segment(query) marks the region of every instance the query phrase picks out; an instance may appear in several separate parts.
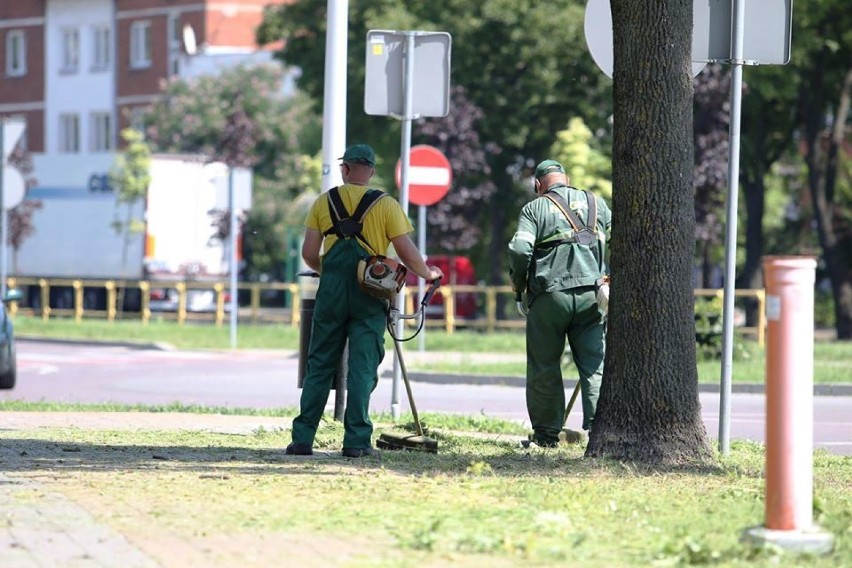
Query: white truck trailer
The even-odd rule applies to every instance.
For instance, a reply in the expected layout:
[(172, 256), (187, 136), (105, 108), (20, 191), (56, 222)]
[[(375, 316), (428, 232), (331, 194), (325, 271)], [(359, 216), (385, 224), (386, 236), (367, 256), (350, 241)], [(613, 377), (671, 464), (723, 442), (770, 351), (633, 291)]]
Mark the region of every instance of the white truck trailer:
[[(176, 296), (173, 287), (176, 282), (211, 282), (228, 280), (228, 256), (225, 243), (215, 238), (214, 211), (222, 208), (220, 192), (210, 178), (210, 171), (201, 157), (177, 155), (153, 155), (150, 168), (151, 179), (146, 199), (129, 205), (118, 203), (106, 176), (90, 179), (85, 187), (34, 187), (28, 193), (25, 199), (40, 200), (43, 206), (33, 214), (34, 231), (11, 256), (10, 276), (29, 283), (22, 286), (28, 307), (39, 308), (42, 302), (41, 287), (32, 279), (46, 279), (50, 284), (49, 302), (52, 308), (71, 309), (74, 305), (73, 289), (67, 285), (67, 280), (82, 280), (84, 287), (84, 309), (104, 309), (106, 302), (106, 281), (127, 282), (122, 310), (139, 310), (141, 297), (137, 282), (144, 280), (151, 283), (151, 309), (172, 309), (172, 298), (176, 308)], [(207, 310), (212, 291), (193, 290), (188, 299), (187, 309)], [(129, 217), (144, 222), (144, 232), (128, 233), (116, 230), (115, 222), (125, 224)]]

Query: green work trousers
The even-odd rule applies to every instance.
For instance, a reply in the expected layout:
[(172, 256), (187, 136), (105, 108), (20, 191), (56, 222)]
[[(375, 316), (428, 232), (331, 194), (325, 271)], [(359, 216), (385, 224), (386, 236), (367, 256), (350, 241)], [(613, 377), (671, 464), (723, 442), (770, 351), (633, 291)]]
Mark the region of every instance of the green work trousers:
[(368, 295), (360, 289), (356, 276), (356, 268), (359, 260), (367, 255), (353, 238), (337, 242), (323, 258), (321, 275), (314, 308), (312, 330), (306, 370), (300, 401), (300, 414), (293, 420), (292, 441), (312, 446), (347, 340), (349, 340), (346, 406), (344, 416), (344, 430), (343, 447), (357, 449), (370, 448), (373, 426), (368, 414), (370, 397), (378, 382), (378, 368), (384, 356), (384, 332), (386, 324), (385, 302)]
[(530, 306), (526, 324), (527, 375), (526, 398), (528, 412), (534, 432), (534, 441), (550, 445), (557, 442), (565, 420), (565, 393), (561, 368), (561, 360), (564, 353), (566, 336), (570, 346), (572, 357), (579, 374), (583, 412), (583, 429), (590, 430), (595, 414), (604, 362), (605, 345), (604, 322), (597, 306), (595, 287), (582, 287), (562, 291), (542, 294), (536, 297)]

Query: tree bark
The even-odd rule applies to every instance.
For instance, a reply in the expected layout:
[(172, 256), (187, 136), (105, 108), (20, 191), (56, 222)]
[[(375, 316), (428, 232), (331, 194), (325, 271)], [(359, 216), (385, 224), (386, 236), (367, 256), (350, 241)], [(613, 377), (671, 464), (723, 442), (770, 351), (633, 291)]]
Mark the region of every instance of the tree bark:
[[(738, 288), (756, 289), (762, 287), (762, 267), (761, 263), (764, 252), (764, 243), (763, 220), (765, 208), (765, 190), (764, 177), (766, 170), (765, 168), (762, 173), (753, 179), (743, 179), (742, 182), (745, 194), (746, 210), (745, 255), (745, 264), (739, 279)], [(747, 325), (757, 325), (759, 305), (756, 301), (749, 300), (747, 304), (746, 317)]]
[(692, 186), (693, 166), (693, 93), (691, 68), (692, 2), (680, 0), (611, 0), (614, 40), (613, 225), (611, 247), (612, 289), (608, 343), (602, 389), (586, 455), (657, 464), (676, 464), (707, 461), (711, 455), (701, 415), (697, 381), (692, 280), (695, 223)]
[(833, 126), (826, 130), (828, 101), (825, 90), (825, 75), (826, 59), (824, 51), (818, 58), (813, 68), (813, 75), (803, 88), (802, 97), (805, 131), (807, 178), (819, 239), (832, 289), (835, 310), (837, 339), (852, 340), (852, 282), (849, 277), (852, 272), (843, 246), (844, 242), (837, 233), (834, 222), (835, 206), (833, 199), (839, 153), (841, 149), (852, 96), (852, 66), (847, 70), (837, 105), (833, 110)]

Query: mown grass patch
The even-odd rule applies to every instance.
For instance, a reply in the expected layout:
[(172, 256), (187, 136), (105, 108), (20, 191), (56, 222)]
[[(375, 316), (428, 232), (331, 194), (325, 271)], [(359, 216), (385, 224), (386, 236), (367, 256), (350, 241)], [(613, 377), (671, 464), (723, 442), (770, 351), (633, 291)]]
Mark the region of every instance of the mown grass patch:
[[(239, 538), (325, 535), (336, 539), (367, 538), (376, 545), (346, 566), (688, 566), (849, 566), (852, 555), (852, 460), (819, 452), (815, 454), (815, 519), (836, 538), (836, 551), (829, 557), (812, 557), (783, 553), (771, 548), (755, 550), (740, 543), (741, 530), (763, 523), (763, 446), (754, 443), (733, 442), (730, 455), (709, 466), (660, 469), (629, 463), (584, 458), (582, 446), (564, 446), (554, 450), (522, 450), (511, 436), (493, 431), (512, 428), (493, 420), (475, 425), (476, 436), (460, 431), (464, 423), (429, 415), (433, 436), (439, 440), (439, 454), (384, 451), (380, 457), (351, 460), (340, 457), (341, 425), (325, 423), (318, 434), (315, 457), (286, 457), (281, 450), (290, 438), (286, 431), (257, 430), (248, 436), (185, 431), (117, 432), (71, 429), (0, 431), (2, 466), (10, 475), (31, 477), (92, 507), (102, 520), (131, 535), (136, 531), (196, 539), (201, 533)], [(287, 551), (292, 561), (298, 561), (299, 549)]]

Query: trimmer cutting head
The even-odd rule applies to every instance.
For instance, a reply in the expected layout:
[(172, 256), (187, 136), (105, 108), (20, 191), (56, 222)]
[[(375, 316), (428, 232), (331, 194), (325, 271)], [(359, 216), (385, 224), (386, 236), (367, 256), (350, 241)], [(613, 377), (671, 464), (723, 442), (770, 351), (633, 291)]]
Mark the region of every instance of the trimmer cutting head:
[(377, 447), (381, 449), (394, 450), (424, 451), (430, 453), (437, 453), (438, 449), (438, 441), (428, 437), (415, 434), (387, 433), (381, 434), (376, 443)]
[(560, 433), (558, 437), (560, 441), (569, 444), (580, 444), (586, 442), (588, 438), (588, 436), (585, 432), (564, 428)]

